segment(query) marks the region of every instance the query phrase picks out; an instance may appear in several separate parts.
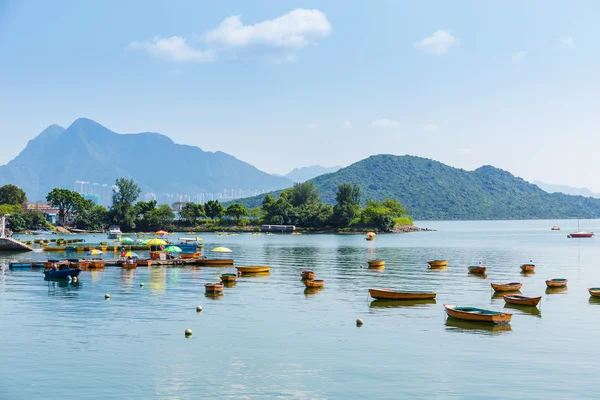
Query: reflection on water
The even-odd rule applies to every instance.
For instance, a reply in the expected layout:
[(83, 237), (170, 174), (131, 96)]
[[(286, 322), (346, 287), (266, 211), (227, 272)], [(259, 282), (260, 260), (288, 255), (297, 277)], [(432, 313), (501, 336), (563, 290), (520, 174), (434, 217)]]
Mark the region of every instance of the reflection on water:
[(307, 297), (318, 293), (325, 288), (323, 287), (313, 287), (309, 288), (305, 288), (304, 293)]
[(236, 286), (237, 282), (238, 281), (228, 281), (226, 282), (222, 282), (224, 286), (224, 287), (228, 288), (232, 288)]
[(64, 279), (56, 279), (45, 277), (43, 281), (46, 281), (48, 285), (48, 296), (63, 296), (67, 297), (76, 296), (78, 291), (82, 288), (82, 284), (80, 280), (76, 282), (69, 281)]
[(474, 278), (485, 279), (487, 278), (487, 275), (484, 273), (477, 273), (469, 272), (468, 275), (469, 276)]
[(565, 292), (568, 290), (568, 287), (556, 287), (552, 288), (546, 288), (545, 293), (548, 294), (557, 294)]
[(247, 278), (262, 277), (268, 277), (270, 276), (270, 272), (265, 272), (251, 273), (247, 273), (245, 272), (241, 274), (241, 277)]
[(491, 295), (492, 299), (503, 299), (503, 296), (508, 295), (514, 295), (521, 294), (521, 291), (519, 290), (515, 290), (517, 291), (496, 291)]
[(153, 268), (148, 270), (148, 285), (151, 291), (156, 294), (160, 294), (164, 293), (165, 289), (166, 281), (166, 269), (162, 268), (156, 269), (158, 268)]
[(593, 305), (600, 305), (600, 297), (590, 296), (588, 302)]
[(541, 310), (538, 308), (534, 306), (519, 305), (510, 303), (505, 303), (504, 308), (510, 309), (512, 310), (516, 310), (523, 314), (531, 315), (540, 317), (541, 319)]
[(217, 291), (219, 292), (205, 292), (205, 297), (210, 298), (214, 300), (220, 300), (223, 296), (223, 292), (221, 291)]
[(393, 299), (389, 300), (381, 299), (377, 299), (370, 302), (370, 307), (380, 307), (384, 308), (391, 307), (389, 308), (398, 307), (403, 307), (420, 306), (427, 305), (436, 304), (436, 299), (418, 299), (396, 300)]
[(488, 334), (500, 334), (512, 331), (512, 328), (510, 324), (497, 324), (482, 322), (460, 320), (452, 317), (447, 317), (445, 324), (448, 331), (481, 334), (485, 335)]

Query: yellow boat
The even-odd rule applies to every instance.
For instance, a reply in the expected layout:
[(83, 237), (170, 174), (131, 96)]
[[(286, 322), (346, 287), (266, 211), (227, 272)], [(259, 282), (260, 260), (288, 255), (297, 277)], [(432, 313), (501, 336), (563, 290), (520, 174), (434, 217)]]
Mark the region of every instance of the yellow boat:
[(426, 263), (428, 263), (430, 268), (443, 268), (447, 267), (448, 261), (446, 260), (433, 260)]
[(588, 288), (588, 291), (591, 296), (596, 297), (600, 297), (600, 288), (598, 287), (594, 287), (596, 288)]
[(220, 278), (223, 283), (235, 282), (237, 278), (237, 275), (235, 274), (228, 273), (226, 274), (222, 274), (220, 277)]
[(209, 283), (205, 284), (205, 289), (206, 293), (211, 293), (222, 292), (224, 287), (223, 283)]
[(371, 261), (368, 261), (368, 265), (370, 269), (380, 269), (385, 268), (385, 261), (383, 260), (375, 260)]
[(324, 280), (304, 280), (304, 284), (305, 284), (307, 288), (319, 288), (324, 286)]
[(269, 266), (237, 266), (236, 268), (240, 273), (245, 274), (263, 273), (271, 271)]
[(369, 290), (370, 296), (376, 299), (404, 300), (425, 299), (433, 299), (437, 296), (435, 292), (413, 291), (394, 290), (384, 289), (380, 289), (370, 288)]

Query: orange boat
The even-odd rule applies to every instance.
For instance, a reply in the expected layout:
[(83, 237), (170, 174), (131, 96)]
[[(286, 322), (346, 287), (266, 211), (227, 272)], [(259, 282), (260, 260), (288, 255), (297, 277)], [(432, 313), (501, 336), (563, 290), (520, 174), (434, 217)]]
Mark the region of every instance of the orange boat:
[(562, 287), (566, 287), (567, 285), (568, 280), (567, 279), (557, 278), (559, 279), (554, 279), (546, 280), (546, 284), (548, 288)]
[(302, 279), (306, 280), (306, 279), (310, 280), (314, 279), (315, 275), (316, 274), (312, 271), (308, 270), (303, 270), (305, 271), (301, 271), (301, 275)]
[(222, 274), (220, 277), (220, 278), (223, 283), (235, 282), (237, 278), (237, 275), (235, 274), (229, 273), (227, 274)]
[(433, 299), (437, 296), (435, 292), (411, 291), (396, 290), (382, 289), (378, 289), (370, 288), (369, 290), (370, 296), (376, 299), (403, 300), (426, 299)]
[(504, 292), (513, 291), (518, 291), (522, 288), (522, 284), (518, 282), (513, 282), (511, 283), (499, 284), (491, 283), (491, 287), (496, 291), (499, 292), (506, 291)]
[(596, 287), (597, 288), (588, 288), (588, 291), (591, 296), (596, 297), (600, 297), (600, 288)]
[(304, 282), (307, 288), (319, 288), (324, 286), (324, 280), (305, 280)]
[(385, 268), (385, 261), (383, 260), (372, 260), (374, 261), (369, 261), (367, 262), (370, 269), (380, 269)]
[(89, 261), (89, 268), (104, 268), (105, 266), (105, 261), (100, 259), (93, 259)]
[(518, 295), (504, 295), (503, 297), (506, 303), (514, 304), (516, 305), (535, 306), (539, 303), (542, 297), (541, 296), (537, 297), (529, 297)]
[(433, 260), (426, 263), (428, 263), (430, 268), (443, 268), (447, 267), (448, 261), (446, 260)]
[(463, 320), (483, 322), (488, 322), (498, 324), (505, 324), (509, 323), (512, 317), (512, 314), (492, 311), (473, 307), (463, 307), (445, 304), (444, 306), (449, 317), (451, 317)]
[(534, 271), (535, 269), (535, 265), (533, 264), (524, 264), (520, 266), (522, 272), (527, 273), (535, 272)]
[(182, 259), (197, 259), (201, 257), (201, 253), (197, 252), (195, 253), (180, 253), (179, 256)]
[(223, 283), (209, 283), (205, 284), (205, 289), (206, 293), (213, 293), (222, 292), (224, 287)]
[(214, 266), (233, 265), (235, 260), (231, 259), (203, 259), (201, 258), (196, 260), (196, 264), (207, 266)]

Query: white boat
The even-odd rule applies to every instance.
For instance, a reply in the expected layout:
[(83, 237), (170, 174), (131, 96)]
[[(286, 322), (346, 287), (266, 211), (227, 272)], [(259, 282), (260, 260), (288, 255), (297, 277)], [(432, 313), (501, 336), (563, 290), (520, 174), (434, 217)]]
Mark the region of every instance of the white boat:
[(40, 229), (38, 230), (31, 231), (31, 234), (34, 235), (50, 235), (54, 232), (48, 230)]
[(109, 227), (108, 233), (107, 235), (109, 239), (117, 239), (121, 237), (122, 233), (119, 226), (115, 225), (113, 225)]

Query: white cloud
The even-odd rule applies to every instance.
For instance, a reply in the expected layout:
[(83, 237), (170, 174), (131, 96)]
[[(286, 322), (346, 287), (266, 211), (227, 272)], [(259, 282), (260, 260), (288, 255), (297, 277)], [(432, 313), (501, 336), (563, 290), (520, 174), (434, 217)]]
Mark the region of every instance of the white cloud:
[(185, 39), (179, 36), (175, 36), (168, 38), (164, 38), (156, 37), (150, 40), (142, 42), (131, 42), (126, 49), (135, 50), (144, 50), (152, 56), (166, 59), (171, 61), (188, 62), (210, 62), (215, 60), (214, 54), (210, 51), (203, 51), (197, 50), (188, 45)]
[(558, 44), (563, 45), (572, 49), (575, 49), (575, 46), (572, 37), (562, 37), (558, 39)]
[(390, 128), (397, 127), (401, 124), (400, 123), (396, 121), (387, 119), (377, 119), (372, 122), (372, 126), (376, 127), (385, 128)]
[(433, 55), (441, 55), (446, 54), (451, 47), (459, 45), (459, 40), (452, 36), (449, 31), (444, 30), (440, 30), (435, 32), (430, 36), (423, 39), (415, 43), (414, 46), (417, 49)]
[(459, 151), (460, 154), (464, 155), (468, 155), (472, 154), (472, 150), (469, 148), (460, 148)]
[(318, 129), (319, 125), (316, 123), (311, 123), (307, 125), (307, 128), (310, 129)]
[(265, 53), (265, 49), (282, 53), (277, 57), (272, 58), (277, 62), (293, 62), (297, 61), (296, 51), (310, 44), (318, 44), (317, 39), (329, 36), (332, 30), (331, 25), (324, 13), (315, 9), (296, 9), (288, 13), (273, 19), (260, 22), (253, 25), (243, 25), (240, 15), (231, 16), (223, 20), (217, 28), (209, 31), (200, 37), (199, 41), (204, 44), (205, 49), (198, 49), (191, 46), (184, 37), (176, 36), (165, 38), (158, 37), (142, 42), (132, 41), (126, 49), (146, 51), (149, 55), (179, 62), (211, 62), (216, 60), (219, 52), (232, 52), (244, 48), (261, 47), (259, 53)]
[(439, 131), (440, 128), (439, 127), (437, 124), (432, 123), (424, 126), (423, 129), (428, 132), (434, 132)]
[(352, 125), (349, 120), (345, 121), (342, 125), (342, 128), (347, 129), (352, 129)]
[(528, 53), (527, 52), (527, 51), (522, 50), (518, 52), (513, 54), (512, 57), (512, 63), (516, 65), (520, 64), (524, 59)]

